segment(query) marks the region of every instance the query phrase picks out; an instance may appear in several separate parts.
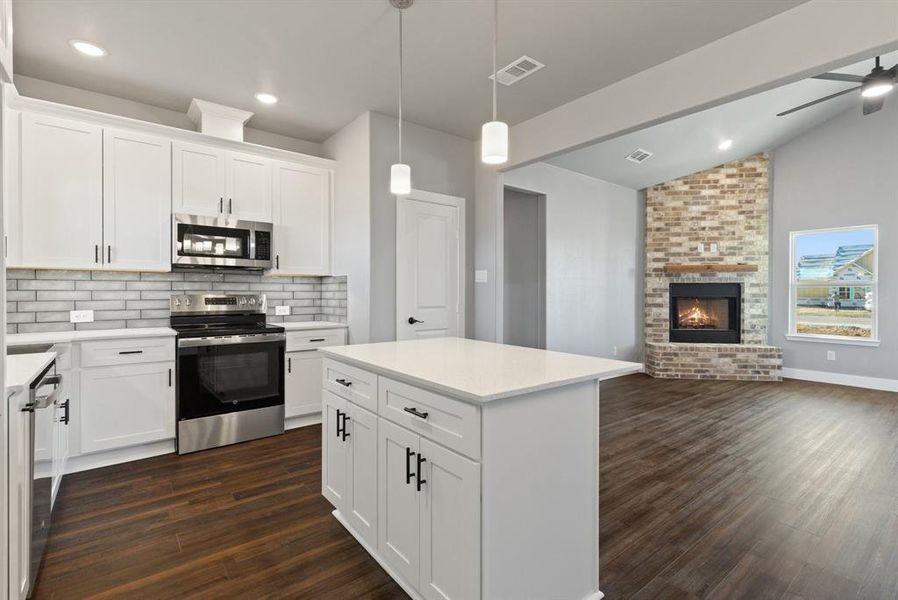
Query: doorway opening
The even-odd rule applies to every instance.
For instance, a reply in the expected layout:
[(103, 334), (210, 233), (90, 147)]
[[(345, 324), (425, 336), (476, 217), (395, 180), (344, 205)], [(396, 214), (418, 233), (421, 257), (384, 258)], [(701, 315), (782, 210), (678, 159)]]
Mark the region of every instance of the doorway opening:
[(509, 187), (504, 187), (504, 275), (503, 312), (503, 343), (514, 345), (546, 349), (546, 224), (545, 195)]

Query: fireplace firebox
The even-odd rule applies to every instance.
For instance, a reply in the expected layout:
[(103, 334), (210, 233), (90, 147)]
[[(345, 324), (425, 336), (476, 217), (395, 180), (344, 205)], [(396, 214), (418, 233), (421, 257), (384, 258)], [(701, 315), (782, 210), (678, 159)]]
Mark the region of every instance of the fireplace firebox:
[(675, 342), (740, 344), (741, 338), (741, 283), (671, 283), (669, 287), (670, 305), (669, 340)]

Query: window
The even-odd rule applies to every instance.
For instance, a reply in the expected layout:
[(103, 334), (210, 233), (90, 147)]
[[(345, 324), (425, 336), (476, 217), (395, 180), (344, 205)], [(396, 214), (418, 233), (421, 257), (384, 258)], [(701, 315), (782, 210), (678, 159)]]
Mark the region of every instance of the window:
[(875, 225), (832, 229), (791, 232), (791, 249), (790, 338), (877, 344), (877, 272), (878, 230)]

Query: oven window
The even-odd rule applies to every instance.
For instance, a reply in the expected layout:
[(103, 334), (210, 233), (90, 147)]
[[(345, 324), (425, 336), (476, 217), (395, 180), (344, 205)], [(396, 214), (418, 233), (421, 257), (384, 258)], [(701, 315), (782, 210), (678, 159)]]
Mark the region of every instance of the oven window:
[(194, 418), (271, 406), (283, 403), (283, 343), (267, 343), (258, 343), (184, 348), (179, 350), (179, 384), (178, 397), (179, 419)]
[(237, 229), (179, 223), (178, 228), (177, 250), (179, 256), (211, 256), (248, 259), (250, 255), (250, 230)]

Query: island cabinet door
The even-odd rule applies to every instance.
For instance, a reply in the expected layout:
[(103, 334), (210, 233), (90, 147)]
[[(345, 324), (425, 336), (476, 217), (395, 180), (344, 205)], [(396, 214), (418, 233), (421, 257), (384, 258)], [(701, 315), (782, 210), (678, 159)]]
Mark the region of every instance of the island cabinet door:
[(480, 489), (480, 464), (422, 438), (420, 444), (420, 456), (425, 459), (421, 468), (422, 476), (426, 481), (421, 506), (421, 528), (420, 535), (421, 569), (419, 591), (426, 600), (478, 600), (480, 596), (480, 516), (481, 512)]
[(346, 500), (348, 478), (347, 473), (347, 442), (349, 438), (344, 430), (347, 407), (347, 401), (326, 391), (322, 391), (322, 494), (333, 504), (335, 508), (342, 511)]
[(376, 415), (351, 403), (347, 403), (349, 418), (347, 427), (350, 433), (348, 441), (348, 485), (344, 516), (358, 534), (373, 548), (377, 546), (377, 450), (378, 444)]
[(420, 504), (424, 487), (417, 484), (419, 436), (382, 418), (378, 418), (379, 440), (378, 549), (380, 557), (396, 571), (403, 579), (417, 589), (419, 581), (420, 557)]

